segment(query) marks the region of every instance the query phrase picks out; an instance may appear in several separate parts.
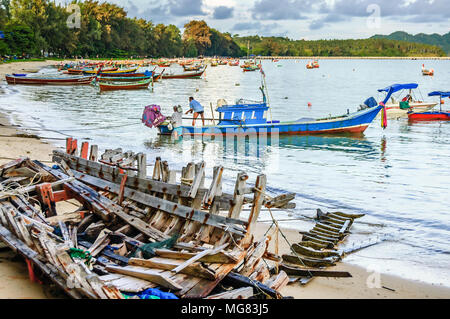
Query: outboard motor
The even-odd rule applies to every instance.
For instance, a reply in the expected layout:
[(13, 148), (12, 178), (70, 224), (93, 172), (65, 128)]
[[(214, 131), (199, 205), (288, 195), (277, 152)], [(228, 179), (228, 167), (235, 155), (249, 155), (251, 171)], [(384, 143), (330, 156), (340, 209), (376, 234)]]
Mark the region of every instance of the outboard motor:
[(371, 98), (366, 99), (362, 105), (361, 104), (359, 110), (365, 110), (363, 109), (374, 107), (378, 105), (378, 104), (374, 97), (369, 97)]

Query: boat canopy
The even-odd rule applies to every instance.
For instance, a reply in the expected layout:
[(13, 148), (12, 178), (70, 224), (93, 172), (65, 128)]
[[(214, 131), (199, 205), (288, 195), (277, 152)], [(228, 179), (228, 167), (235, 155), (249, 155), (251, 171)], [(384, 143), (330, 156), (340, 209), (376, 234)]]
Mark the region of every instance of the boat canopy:
[(415, 89), (419, 86), (418, 85), (417, 83), (409, 83), (405, 84), (394, 84), (385, 88), (377, 90), (380, 92), (389, 92), (392, 88), (392, 90), (391, 94), (404, 89)]
[(418, 85), (417, 83), (408, 83), (406, 84), (394, 84), (383, 89), (380, 89), (377, 91), (382, 92), (387, 92), (386, 96), (383, 102), (381, 103), (385, 104), (388, 101), (392, 94), (398, 91), (405, 89), (415, 89), (419, 86)]
[(264, 113), (269, 108), (266, 103), (261, 103), (257, 104), (246, 104), (224, 105), (216, 109), (220, 114), (220, 120), (219, 125), (226, 125), (249, 124), (262, 124), (267, 122)]
[(449, 97), (450, 99), (450, 92), (437, 91), (433, 91), (428, 94), (428, 96), (434, 96)]

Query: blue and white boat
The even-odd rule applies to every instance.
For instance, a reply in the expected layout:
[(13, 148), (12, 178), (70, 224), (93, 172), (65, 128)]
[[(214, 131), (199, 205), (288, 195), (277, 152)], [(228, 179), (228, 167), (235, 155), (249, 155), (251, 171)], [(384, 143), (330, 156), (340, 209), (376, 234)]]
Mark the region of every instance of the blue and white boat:
[[(219, 124), (200, 127), (186, 126), (182, 126), (183, 136), (193, 136), (200, 135), (204, 136), (213, 135), (256, 135), (265, 134), (270, 135), (274, 134), (285, 135), (330, 134), (362, 134), (384, 106), (380, 102), (379, 106), (373, 98), (366, 99), (365, 108), (354, 113), (351, 113), (340, 116), (318, 119), (304, 118), (293, 121), (279, 122), (281, 121), (268, 121), (266, 114), (269, 109), (263, 92), (263, 102), (254, 104), (248, 104), (244, 102), (233, 105), (222, 105), (215, 110), (219, 113)], [(166, 123), (164, 123), (158, 127), (161, 135), (168, 135), (172, 134), (171, 126)]]

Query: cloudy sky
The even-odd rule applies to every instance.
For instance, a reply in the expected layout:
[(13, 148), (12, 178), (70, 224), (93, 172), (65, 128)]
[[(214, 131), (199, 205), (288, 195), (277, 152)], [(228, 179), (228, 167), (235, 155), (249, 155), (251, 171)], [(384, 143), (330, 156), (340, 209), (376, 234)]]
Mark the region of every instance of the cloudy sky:
[(295, 39), (366, 38), (376, 34), (388, 34), (395, 31), (405, 31), (413, 34), (420, 33), (436, 33), (443, 34), (450, 31), (450, 0), (107, 0), (125, 8), (130, 16), (144, 18), (155, 23), (175, 24), (181, 29), (186, 22), (193, 19), (203, 19), (211, 26), (223, 32), (229, 32), (233, 34), (248, 35), (252, 34), (285, 36)]

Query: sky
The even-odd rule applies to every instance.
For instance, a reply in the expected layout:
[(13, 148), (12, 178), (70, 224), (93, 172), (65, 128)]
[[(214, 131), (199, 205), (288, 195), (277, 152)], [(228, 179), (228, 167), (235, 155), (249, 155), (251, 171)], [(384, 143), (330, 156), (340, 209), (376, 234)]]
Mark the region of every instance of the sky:
[[(107, 2), (118, 4), (126, 9), (130, 17), (144, 18), (155, 23), (173, 24), (182, 29), (184, 24), (193, 19), (205, 20), (209, 26), (217, 29), (222, 32), (228, 32), (241, 35), (284, 36), (294, 39), (304, 39), (308, 40), (329, 39), (367, 38), (375, 34), (389, 34), (396, 31), (403, 31), (414, 34), (421, 33), (436, 33), (443, 34), (450, 31), (450, 0), (107, 0)], [(61, 0), (62, 4), (68, 0)]]

